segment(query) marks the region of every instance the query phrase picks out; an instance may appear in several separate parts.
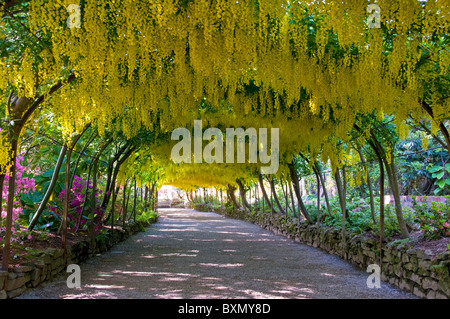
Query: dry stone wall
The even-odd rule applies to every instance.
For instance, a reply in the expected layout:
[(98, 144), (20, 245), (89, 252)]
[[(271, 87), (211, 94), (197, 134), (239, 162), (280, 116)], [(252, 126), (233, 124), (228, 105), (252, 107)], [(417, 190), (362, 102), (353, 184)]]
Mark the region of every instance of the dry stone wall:
[(150, 224), (141, 222), (137, 222), (121, 228), (117, 228), (112, 232), (110, 231), (107, 236), (100, 238), (96, 238), (92, 244), (90, 240), (81, 241), (68, 247), (66, 256), (65, 257), (63, 249), (50, 248), (34, 255), (27, 264), (22, 264), (8, 271), (0, 271), (0, 299), (14, 298), (22, 294), (28, 288), (38, 287), (41, 282), (47, 281), (66, 269), (69, 264), (79, 264), (83, 262), (97, 254), (102, 253), (108, 250), (114, 245), (126, 239), (130, 236), (140, 231)]

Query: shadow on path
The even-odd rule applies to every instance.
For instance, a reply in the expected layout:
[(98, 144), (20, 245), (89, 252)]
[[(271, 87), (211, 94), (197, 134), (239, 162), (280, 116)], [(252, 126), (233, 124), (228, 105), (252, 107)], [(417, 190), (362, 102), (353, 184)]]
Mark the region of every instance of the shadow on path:
[(335, 256), (325, 253), (318, 249), (296, 243), (284, 237), (277, 236), (253, 224), (238, 220), (229, 219), (214, 213), (207, 213), (186, 209), (161, 209), (159, 222), (147, 228), (146, 232), (133, 235), (126, 241), (117, 245), (110, 251), (89, 260), (81, 266), (81, 288), (68, 289), (66, 283), (67, 275), (63, 274), (53, 280), (23, 294), (17, 299), (40, 298), (50, 299), (57, 298), (119, 298), (123, 299), (162, 298), (184, 298), (188, 299), (211, 298), (287, 298), (291, 299), (306, 298), (415, 298), (412, 294), (401, 291), (388, 284), (382, 282), (380, 289), (367, 289), (366, 280), (369, 275)]

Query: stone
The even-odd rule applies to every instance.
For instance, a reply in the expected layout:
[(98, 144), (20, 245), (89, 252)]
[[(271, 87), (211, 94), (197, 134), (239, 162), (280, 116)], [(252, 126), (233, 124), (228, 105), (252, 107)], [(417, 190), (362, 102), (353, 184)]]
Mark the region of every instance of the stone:
[(33, 271), (35, 267), (33, 266), (35, 265), (33, 265), (27, 264), (29, 265), (19, 265), (19, 266), (15, 268), (15, 272), (20, 273), (24, 273)]
[(13, 298), (18, 296), (22, 294), (23, 294), (23, 293), (26, 289), (25, 285), (11, 291), (9, 291), (7, 292), (8, 298)]
[(416, 272), (418, 268), (417, 264), (416, 264), (409, 262), (407, 263), (406, 263), (403, 267), (408, 270), (415, 272)]
[(6, 290), (7, 292), (15, 290), (23, 286), (25, 286), (26, 281), (24, 277), (22, 276), (20, 276), (14, 279), (10, 279), (8, 280)]
[(42, 270), (40, 268), (36, 268), (31, 274), (31, 278), (29, 278), (33, 281), (39, 278), (40, 278)]
[(0, 300), (5, 299), (7, 299), (7, 294), (5, 290), (0, 290)]
[(425, 271), (426, 271), (430, 270), (431, 264), (431, 262), (426, 260), (419, 260), (418, 267), (419, 265), (419, 269), (421, 269)]
[(401, 278), (403, 279), (400, 279), (398, 287), (401, 289), (406, 290), (411, 292), (413, 288), (413, 285), (407, 281), (408, 280)]
[(403, 253), (401, 259), (402, 262), (405, 263), (409, 263), (409, 256), (405, 253)]
[(446, 295), (439, 291), (436, 291), (435, 299), (448, 299), (448, 297)]
[(431, 289), (436, 291), (437, 290), (439, 289), (439, 285), (438, 282), (432, 279), (428, 278), (424, 278), (422, 284), (422, 288), (428, 290), (426, 289)]
[(7, 272), (5, 271), (0, 271), (0, 289), (1, 291), (4, 287), (5, 279), (7, 275)]
[(427, 297), (426, 293), (417, 286), (414, 286), (413, 293), (415, 295), (421, 298), (425, 298)]
[(37, 267), (35, 268), (39, 268), (41, 269), (45, 267), (45, 262), (41, 259), (37, 259), (35, 260), (34, 261), (34, 265)]
[(18, 274), (13, 272), (8, 272), (8, 280), (16, 279), (18, 276)]
[(429, 290), (427, 293), (427, 299), (435, 299), (436, 297), (436, 292), (433, 290)]
[(432, 256), (432, 252), (429, 250), (417, 250), (417, 256), (419, 259), (426, 260), (431, 260)]
[(420, 276), (413, 272), (412, 274), (411, 272), (411, 275), (409, 279), (414, 282), (420, 285), (421, 285), (422, 281), (422, 278)]

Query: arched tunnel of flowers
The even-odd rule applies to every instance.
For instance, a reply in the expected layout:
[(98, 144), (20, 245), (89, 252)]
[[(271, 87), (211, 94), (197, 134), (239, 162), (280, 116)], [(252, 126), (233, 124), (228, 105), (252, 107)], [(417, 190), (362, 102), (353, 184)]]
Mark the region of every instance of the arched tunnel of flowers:
[(448, 1), (388, 0), (314, 1), (256, 0), (243, 1), (143, 0), (8, 0), (0, 2), (0, 237), (3, 248), (2, 267), (6, 270), (15, 254), (26, 249), (32, 238), (44, 238), (57, 233), (64, 248), (70, 235), (100, 236), (111, 227), (154, 216), (158, 191), (164, 184), (176, 187), (182, 199), (196, 206), (204, 202), (253, 214), (277, 214), (309, 223), (324, 223), (346, 231), (372, 232), (375, 236), (402, 239), (448, 240), (450, 233), (450, 132), (450, 54), (449, 35), (450, 5)]

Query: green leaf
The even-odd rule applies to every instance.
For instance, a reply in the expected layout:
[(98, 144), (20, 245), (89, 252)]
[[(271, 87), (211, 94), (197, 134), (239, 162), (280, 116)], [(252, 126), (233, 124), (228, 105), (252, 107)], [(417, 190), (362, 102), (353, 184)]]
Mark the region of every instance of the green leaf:
[(431, 173), (435, 173), (442, 170), (442, 167), (440, 166), (434, 166), (430, 168), (429, 171)]
[(438, 181), (437, 184), (441, 189), (445, 186), (445, 180), (442, 180), (442, 179)]
[(450, 163), (446, 163), (448, 164), (445, 164), (445, 169), (449, 174), (450, 172)]
[(444, 175), (445, 172), (443, 171), (441, 171), (437, 173), (432, 175), (433, 177), (438, 179), (441, 180)]
[(44, 177), (52, 177), (54, 171), (52, 170), (50, 170), (45, 172), (41, 175)]

